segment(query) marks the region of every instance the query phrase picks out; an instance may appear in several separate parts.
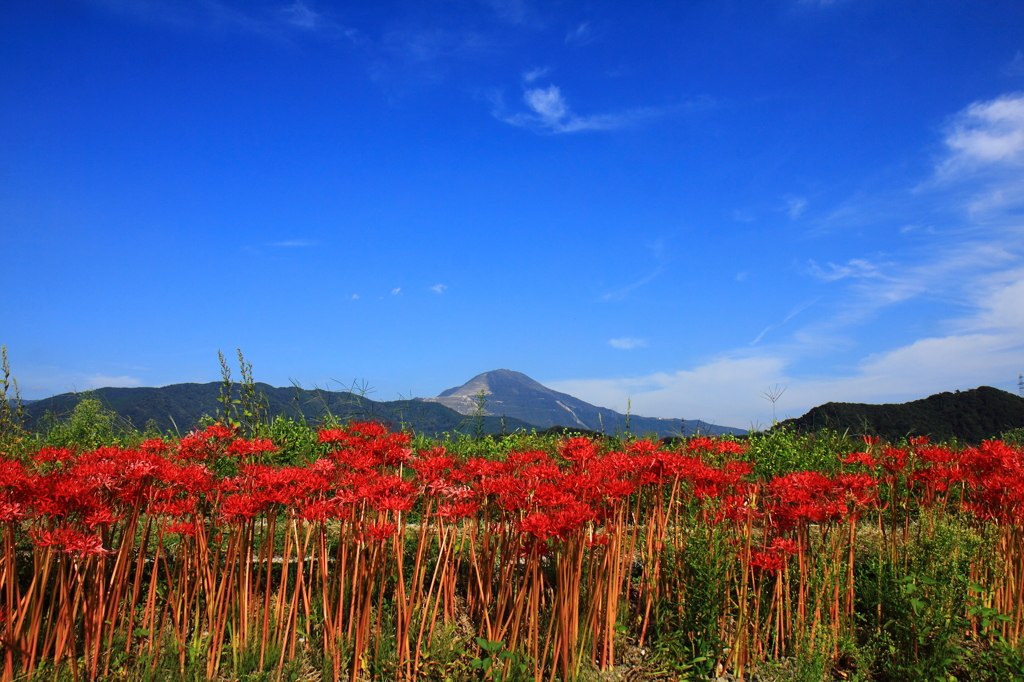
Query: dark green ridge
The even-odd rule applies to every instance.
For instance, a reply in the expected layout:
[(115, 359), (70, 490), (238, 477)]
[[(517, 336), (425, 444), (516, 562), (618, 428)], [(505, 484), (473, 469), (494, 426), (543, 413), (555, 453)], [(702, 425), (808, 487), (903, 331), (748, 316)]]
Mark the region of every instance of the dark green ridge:
[[(376, 401), (349, 391), (308, 390), (257, 383), (256, 387), (267, 399), (269, 417), (280, 415), (318, 425), (331, 416), (342, 421), (353, 419), (371, 419), (388, 424), (395, 429), (405, 427), (415, 432), (433, 436), (446, 432), (473, 433), (477, 424), (475, 418), (465, 416), (443, 405), (416, 400)], [(59, 419), (68, 416), (85, 394), (98, 400), (140, 430), (152, 419), (161, 431), (185, 433), (196, 427), (203, 415), (216, 416), (222, 412), (222, 405), (218, 400), (222, 386), (221, 382), (176, 384), (155, 388), (101, 388), (85, 393), (66, 393), (25, 404), (25, 411), (30, 419), (29, 428), (40, 428), (46, 426), (48, 414)], [(483, 417), (482, 431), (489, 434), (534, 429), (533, 425), (512, 417), (503, 420), (500, 416)], [(240, 388), (236, 383), (232, 397), (238, 398)]]
[(774, 428), (792, 428), (804, 433), (827, 429), (858, 435), (876, 436), (891, 442), (913, 436), (927, 436), (937, 443), (952, 440), (967, 444), (977, 444), (984, 440), (999, 438), (1002, 433), (1024, 427), (1024, 398), (993, 387), (982, 386), (975, 389), (941, 393), (922, 399), (900, 404), (827, 403), (814, 408), (799, 418), (785, 420)]

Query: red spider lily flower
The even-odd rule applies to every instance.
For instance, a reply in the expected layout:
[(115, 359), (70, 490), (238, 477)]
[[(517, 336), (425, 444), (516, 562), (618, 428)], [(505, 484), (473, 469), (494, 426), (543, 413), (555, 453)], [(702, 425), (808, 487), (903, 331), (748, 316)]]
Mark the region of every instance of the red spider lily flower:
[[(369, 421), (371, 422), (354, 422), (348, 426), (349, 433), (366, 439), (371, 439), (395, 434), (389, 434), (386, 426), (378, 422)], [(396, 434), (405, 436), (407, 434)]]
[(797, 542), (793, 539), (788, 538), (776, 537), (772, 542), (769, 549), (775, 552), (788, 555), (792, 555), (796, 553), (798, 548)]
[(35, 477), (30, 476), (23, 465), (19, 462), (8, 460), (0, 460), (0, 502), (6, 501), (12, 503), (27, 502), (32, 495), (36, 486)]
[(585, 469), (589, 463), (597, 457), (597, 449), (595, 444), (592, 440), (582, 437), (571, 438), (564, 442), (560, 448), (560, 453), (562, 457), (574, 465), (574, 469)]
[(886, 446), (883, 450), (878, 460), (882, 467), (893, 474), (903, 471), (906, 467), (909, 455), (907, 451), (903, 449)]
[(932, 463), (951, 463), (959, 459), (957, 453), (947, 447), (937, 446), (927, 446), (927, 438), (924, 438), (925, 442), (922, 446), (917, 449), (916, 453), (921, 460)]
[(337, 464), (331, 460), (326, 458), (319, 458), (309, 466), (309, 470), (328, 479), (332, 477), (337, 470)]
[(0, 500), (0, 523), (16, 523), (25, 518), (27, 514), (23, 506), (16, 502), (11, 502)]
[(859, 464), (873, 469), (876, 465), (875, 460), (869, 452), (854, 452), (842, 459), (843, 463), (848, 464)]
[(415, 503), (416, 486), (413, 482), (403, 480), (400, 476), (387, 475), (369, 478), (357, 485), (356, 494), (367, 502), (374, 508), (380, 511), (408, 511)]
[(267, 505), (265, 499), (258, 495), (239, 493), (225, 497), (220, 506), (220, 516), (222, 520), (231, 523), (242, 523), (250, 520), (264, 511)]
[(777, 573), (785, 569), (789, 557), (797, 552), (797, 544), (795, 540), (776, 537), (769, 546), (753, 551), (751, 555), (750, 565), (767, 573)]
[(862, 435), (862, 439), (865, 444), (870, 447), (876, 445), (880, 442), (880, 437), (867, 435)]
[(68, 462), (76, 457), (74, 451), (67, 448), (59, 447), (45, 446), (38, 451), (31, 459), (38, 465), (39, 464), (54, 462), (61, 463)]
[(434, 492), (445, 485), (444, 479), (447, 474), (456, 464), (456, 459), (445, 455), (445, 448), (439, 447), (432, 449), (417, 459), (410, 461), (410, 466), (416, 470), (418, 479), (425, 488)]
[(718, 440), (714, 447), (714, 452), (717, 454), (744, 454), (748, 451), (749, 447), (747, 444), (729, 440)]
[(205, 429), (204, 434), (207, 438), (218, 438), (227, 440), (233, 438), (237, 432), (237, 428), (230, 428), (218, 422), (209, 426)]
[(195, 537), (199, 530), (197, 523), (194, 520), (189, 522), (178, 522), (168, 525), (164, 530), (164, 534), (173, 534), (185, 536)]
[(774, 552), (753, 551), (751, 554), (750, 565), (767, 573), (777, 573), (785, 568), (787, 562), (786, 557)]
[(145, 452), (156, 454), (168, 454), (171, 450), (171, 446), (161, 439), (149, 439), (144, 441), (140, 444), (139, 449)]
[(748, 475), (752, 473), (754, 469), (754, 464), (747, 462), (743, 462), (731, 461), (726, 463), (725, 468), (726, 473), (732, 476), (739, 477)]
[(480, 506), (479, 502), (459, 502), (440, 505), (434, 515), (439, 518), (449, 521), (454, 521), (475, 515), (480, 510)]
[(197, 505), (197, 501), (195, 497), (187, 497), (185, 498), (175, 499), (163, 501), (157, 501), (150, 505), (149, 512), (155, 515), (165, 515), (175, 517), (182, 517), (191, 514), (195, 514)]
[(196, 433), (192, 433), (181, 439), (178, 443), (176, 449), (176, 457), (181, 460), (190, 461), (204, 461), (210, 459), (216, 452), (216, 447), (205, 437), (201, 434)]
[(302, 503), (297, 514), (306, 521), (322, 523), (330, 519), (335, 519), (340, 517), (343, 512), (343, 505), (339, 504), (338, 500), (315, 500)]
[(523, 469), (533, 465), (541, 465), (553, 463), (547, 453), (539, 450), (532, 450), (530, 451), (524, 451), (512, 452), (507, 456), (504, 470), (510, 473), (514, 471)]
[(111, 509), (106, 507), (102, 507), (90, 511), (84, 515), (83, 520), (84, 525), (92, 531), (98, 526), (109, 527), (109, 525), (123, 518), (121, 515), (115, 515)]
[(227, 449), (227, 453), (241, 457), (266, 453), (278, 452), (279, 448), (269, 439), (255, 439), (251, 440), (237, 439), (230, 444)]
[(712, 439), (707, 437), (692, 437), (687, 443), (687, 452), (709, 452), (713, 451), (716, 442)]
[(200, 494), (211, 493), (216, 487), (216, 481), (213, 473), (206, 465), (196, 464), (188, 464), (183, 466), (179, 465), (172, 465), (164, 468), (162, 475), (164, 484), (189, 494)]
[(349, 439), (348, 433), (343, 429), (323, 429), (318, 432), (318, 443), (347, 443)]
[(99, 556), (113, 553), (103, 548), (102, 543), (102, 538), (96, 535), (82, 533), (68, 527), (61, 527), (50, 531), (36, 531), (33, 538), (36, 545), (40, 547), (55, 547), (61, 552), (79, 557), (94, 556)]
[(533, 512), (522, 519), (518, 524), (519, 531), (533, 536), (536, 540), (545, 541), (554, 535), (554, 520), (546, 514), (538, 512)]
[(547, 509), (564, 506), (576, 502), (579, 497), (573, 492), (579, 492), (582, 487), (581, 483), (587, 479), (577, 476), (558, 482), (543, 481), (539, 482), (533, 495), (532, 503), (537, 507)]
[[(808, 521), (819, 523), (838, 520), (846, 516), (848, 511), (846, 500), (837, 494), (837, 486), (833, 480), (817, 472), (803, 471), (777, 477), (768, 483), (767, 490), (770, 499), (766, 505), (778, 527), (784, 529), (792, 528), (799, 523)], [(862, 481), (855, 475), (847, 475), (846, 481), (853, 492)]]
[(397, 531), (397, 524), (393, 523), (382, 523), (378, 524), (372, 524), (367, 526), (363, 537), (364, 542), (384, 542), (394, 537)]
[(628, 444), (627, 449), (627, 453), (630, 455), (643, 457), (658, 451), (660, 447), (660, 444), (647, 440), (637, 440)]
[(924, 446), (929, 444), (930, 440), (929, 436), (921, 436), (917, 437), (908, 437), (908, 443), (912, 446)]
[(877, 480), (869, 474), (841, 474), (835, 477), (833, 488), (834, 494), (844, 498), (855, 507), (863, 508), (876, 499)]

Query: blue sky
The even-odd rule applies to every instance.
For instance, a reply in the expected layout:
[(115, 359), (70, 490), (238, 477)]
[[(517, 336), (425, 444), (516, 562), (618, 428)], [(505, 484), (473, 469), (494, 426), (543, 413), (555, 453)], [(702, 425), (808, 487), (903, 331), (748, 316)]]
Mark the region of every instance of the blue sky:
[(146, 386), (218, 379), (217, 351), (241, 347), (260, 381), (336, 387), (360, 379), (381, 399), (434, 395), (487, 369), (510, 368), (598, 405), (653, 416), (699, 418), (740, 428), (772, 421), (768, 387), (786, 388), (775, 408), (780, 419), (827, 401), (898, 402), (985, 384), (1013, 391), (1024, 366), (1024, 9), (1020, 2), (893, 2), (889, 0), (541, 3), (519, 0), (372, 3), (206, 0), (18, 0), (0, 5), (0, 245), (4, 268), (1, 338), (26, 398), (102, 386)]

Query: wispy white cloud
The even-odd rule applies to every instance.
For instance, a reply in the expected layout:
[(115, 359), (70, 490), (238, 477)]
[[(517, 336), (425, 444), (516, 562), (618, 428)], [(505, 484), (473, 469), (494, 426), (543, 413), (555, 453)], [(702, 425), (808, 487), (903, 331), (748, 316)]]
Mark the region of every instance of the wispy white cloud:
[(1010, 61), (1004, 65), (1001, 71), (1004, 76), (1020, 76), (1024, 75), (1024, 52), (1018, 50)]
[(118, 376), (105, 376), (101, 374), (97, 374), (87, 378), (86, 381), (87, 388), (92, 389), (108, 387), (136, 387), (141, 386), (141, 382), (138, 378), (126, 375)]
[[(382, 51), (402, 62), (416, 63), (421, 65), (447, 58), (464, 58), (477, 56), (492, 49), (493, 45), (488, 37), (476, 31), (454, 31), (439, 27), (410, 27), (390, 31), (383, 36), (380, 47)], [(378, 68), (384, 68), (379, 63)]]
[(792, 197), (787, 199), (787, 213), (790, 218), (795, 220), (802, 215), (808, 203), (806, 198), (798, 197)]
[(649, 108), (634, 109), (619, 113), (582, 116), (572, 112), (559, 87), (555, 85), (551, 85), (546, 88), (531, 88), (526, 90), (523, 96), (523, 102), (530, 111), (511, 114), (507, 112), (501, 94), (497, 93), (490, 98), (493, 106), (492, 113), (497, 119), (515, 126), (524, 127), (538, 132), (555, 133), (569, 133), (589, 131), (611, 130), (627, 126), (660, 114), (661, 110)]
[[(1014, 391), (1024, 352), (1024, 95), (1014, 94), (971, 104), (952, 118), (943, 138), (947, 152), (935, 162), (934, 177), (916, 187), (882, 188), (889, 196), (924, 205), (923, 214), (942, 217), (940, 230), (863, 195), (843, 207), (859, 226), (905, 235), (903, 245), (886, 253), (855, 257), (822, 266), (811, 260), (807, 273), (829, 289), (817, 316), (772, 345), (761, 344), (767, 332), (794, 318), (809, 305), (797, 305), (782, 323), (768, 327), (750, 344), (684, 369), (632, 377), (592, 378), (548, 383), (551, 387), (618, 410), (631, 398), (634, 412), (651, 416), (697, 418), (738, 427), (771, 422), (771, 409), (759, 395), (764, 386), (777, 385), (788, 388), (777, 406), (780, 418), (799, 415), (827, 401), (886, 403), (919, 399), (936, 392), (990, 385)], [(916, 322), (914, 337), (888, 346), (875, 341), (892, 334), (874, 334), (875, 314), (886, 308), (906, 310)], [(858, 359), (829, 366), (819, 360), (823, 348), (862, 349)], [(912, 305), (923, 299), (948, 311), (941, 319), (929, 318)]]
[(1024, 93), (1013, 93), (986, 102), (975, 102), (954, 118), (945, 140), (951, 152), (938, 169), (940, 174), (944, 176), (993, 164), (1020, 166), (1024, 161)]
[(429, 288), (430, 290), (438, 294), (443, 294), (448, 288), (448, 286), (443, 284), (437, 284)]
[(581, 45), (589, 43), (593, 40), (593, 33), (589, 22), (582, 22), (566, 34), (565, 41), (566, 44), (574, 44)]
[(322, 14), (311, 9), (306, 3), (297, 0), (293, 4), (281, 10), (287, 23), (297, 28), (310, 31), (320, 30), (333, 25), (330, 21), (329, 23)]
[(661, 274), (663, 268), (660, 266), (647, 275), (621, 288), (603, 295), (601, 300), (610, 301), (617, 301), (625, 299), (631, 292), (649, 283)]
[(526, 0), (483, 0), (484, 4), (492, 8), (496, 15), (502, 20), (510, 24), (519, 25), (531, 23), (535, 18), (533, 13)]
[(266, 245), (274, 247), (293, 248), (310, 247), (316, 245), (316, 242), (305, 240), (285, 240), (287, 241), (274, 242)]
[(523, 73), (522, 78), (524, 82), (531, 83), (548, 75), (551, 71), (550, 67), (544, 66), (546, 67), (538, 67)]
[(391, 290), (391, 295), (396, 295), (400, 294), (401, 290), (400, 286), (395, 288)]
[(265, 6), (258, 7), (246, 6), (242, 9), (220, 0), (87, 0), (109, 11), (137, 21), (168, 26), (181, 30), (227, 31), (256, 34), (275, 39), (285, 39), (290, 31), (299, 30), (307, 32), (329, 32), (344, 36), (348, 31), (313, 8), (309, 3), (298, 0), (289, 5)]
[(777, 406), (779, 418), (800, 416), (812, 407), (829, 401), (884, 403), (919, 399), (938, 392), (988, 385), (1003, 386), (1011, 391), (1024, 351), (1024, 272), (1019, 272), (1020, 279), (992, 289), (979, 304), (984, 306), (977, 314), (959, 322), (964, 329), (945, 335), (926, 337), (892, 349), (866, 355), (852, 370), (829, 376), (801, 375), (792, 370), (799, 358), (775, 348), (756, 355), (732, 353), (685, 370), (622, 378), (569, 380), (545, 383), (550, 387), (595, 404), (621, 410), (630, 398), (634, 413), (649, 416), (695, 419), (741, 428), (771, 423), (771, 410), (758, 395), (763, 386), (779, 384), (788, 390)]
[(818, 298), (802, 303), (793, 308), (780, 322), (768, 326), (763, 329), (753, 341), (749, 345), (757, 345), (767, 333), (772, 330), (781, 327), (805, 310), (819, 301), (820, 297)]
[(607, 343), (614, 348), (624, 350), (629, 350), (637, 348), (642, 348), (647, 346), (647, 340), (642, 338), (624, 337), (623, 338), (611, 339)]
[(880, 265), (872, 263), (865, 259), (859, 258), (849, 259), (846, 265), (837, 265), (828, 261), (824, 269), (814, 261), (810, 260), (810, 272), (816, 277), (827, 282), (831, 282), (843, 279), (854, 278), (860, 279), (869, 278), (884, 278)]
[(357, 294), (353, 294), (348, 298), (351, 300), (357, 300), (361, 297)]

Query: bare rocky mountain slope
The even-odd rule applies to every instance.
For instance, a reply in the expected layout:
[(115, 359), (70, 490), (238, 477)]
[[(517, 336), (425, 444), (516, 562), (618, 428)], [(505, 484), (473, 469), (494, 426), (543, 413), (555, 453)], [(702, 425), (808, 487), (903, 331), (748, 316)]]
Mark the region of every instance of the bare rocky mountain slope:
[[(592, 405), (572, 396), (552, 390), (522, 373), (506, 369), (499, 369), (477, 375), (461, 386), (446, 390), (435, 398), (426, 398), (426, 402), (440, 403), (465, 415), (475, 414), (482, 390), (486, 395), (484, 409), (487, 415), (498, 417), (512, 417), (542, 428), (560, 426), (601, 432), (611, 435), (624, 432), (626, 428), (626, 416), (613, 410)], [(747, 433), (744, 429), (709, 424), (701, 420), (656, 418), (631, 415), (629, 419), (629, 430), (636, 435), (654, 433), (660, 436), (692, 435), (697, 432), (710, 435)]]

